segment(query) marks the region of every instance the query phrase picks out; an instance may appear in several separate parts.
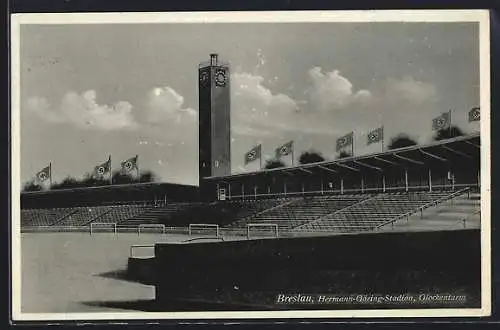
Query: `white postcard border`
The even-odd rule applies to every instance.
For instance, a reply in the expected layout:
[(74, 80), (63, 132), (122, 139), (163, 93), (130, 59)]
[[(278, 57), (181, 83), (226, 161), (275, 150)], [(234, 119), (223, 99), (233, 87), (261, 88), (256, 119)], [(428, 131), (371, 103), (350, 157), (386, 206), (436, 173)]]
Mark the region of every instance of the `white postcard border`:
[[(377, 11), (368, 11), (322, 11), (236, 12), (118, 13), (43, 13), (15, 14), (11, 15), (11, 188), (11, 258), (11, 292), (12, 320), (17, 321), (129, 320), (162, 319), (263, 319), (338, 318), (463, 317), (489, 316), (491, 312), (491, 220), (490, 205), (491, 201), (490, 126), (490, 41), (489, 14), (487, 10), (395, 10)], [(208, 23), (282, 23), (286, 22), (328, 22), (335, 23), (350, 22), (478, 22), (480, 27), (480, 73), (481, 147), (481, 274), (481, 308), (473, 309), (408, 309), (346, 310), (313, 310), (222, 312), (136, 312), (110, 313), (106, 312), (86, 313), (21, 313), (21, 289), (20, 191), (20, 24), (117, 24)]]

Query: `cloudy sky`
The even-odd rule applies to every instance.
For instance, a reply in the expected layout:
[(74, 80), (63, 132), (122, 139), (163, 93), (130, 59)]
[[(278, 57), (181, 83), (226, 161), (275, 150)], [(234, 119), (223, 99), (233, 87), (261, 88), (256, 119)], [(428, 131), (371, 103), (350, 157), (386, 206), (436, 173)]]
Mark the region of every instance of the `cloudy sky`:
[(138, 154), (140, 167), (156, 172), (163, 181), (190, 184), (198, 183), (197, 121), (198, 111), (197, 66), (214, 51), (231, 64), (232, 173), (257, 170), (258, 162), (243, 167), (244, 153), (261, 142), (265, 159), (272, 157), (275, 147), (290, 140), (295, 140), (295, 158), (303, 151), (315, 149), (328, 159), (335, 158), (335, 139), (354, 129), (356, 155), (380, 151), (381, 145), (365, 146), (366, 132), (383, 124), (387, 141), (399, 133), (405, 133), (422, 143), (432, 140), (431, 120), (442, 112), (453, 109), (453, 123), (467, 132), (477, 131), (480, 125), (467, 123), (467, 112), (479, 103), (479, 59), (478, 25), (474, 23), (276, 23), (242, 24), (159, 24), (25, 25), (21, 27), (21, 181), (27, 181), (51, 161), (53, 169), (53, 180), (58, 181), (67, 176), (79, 177), (112, 155), (113, 167), (118, 168), (120, 161)]

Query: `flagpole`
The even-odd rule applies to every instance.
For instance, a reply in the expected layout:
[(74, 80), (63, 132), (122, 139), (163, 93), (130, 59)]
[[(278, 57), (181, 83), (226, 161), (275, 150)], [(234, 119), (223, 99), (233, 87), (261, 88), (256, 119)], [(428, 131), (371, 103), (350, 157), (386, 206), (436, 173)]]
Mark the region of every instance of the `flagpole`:
[(382, 145), (382, 152), (384, 152), (384, 126), (380, 127), (382, 128), (382, 137), (381, 141)]
[(112, 184), (112, 168), (111, 159), (111, 155), (109, 155), (109, 160), (108, 158), (109, 166), (109, 177), (110, 175), (109, 180), (111, 186)]
[(453, 137), (451, 136), (452, 128), (452, 111), (450, 108), (449, 113), (449, 120), (450, 118), (449, 127), (449, 138)]
[(52, 173), (51, 162), (49, 162), (49, 190), (51, 190), (52, 186)]
[(352, 134), (351, 149), (351, 155), (353, 158), (354, 154), (354, 131), (352, 131), (351, 134)]
[(135, 164), (136, 166), (137, 178), (141, 177), (140, 176), (139, 172), (140, 173), (139, 169), (138, 160), (138, 155), (136, 155), (136, 164)]
[(262, 170), (262, 145), (260, 145), (259, 161), (260, 170)]

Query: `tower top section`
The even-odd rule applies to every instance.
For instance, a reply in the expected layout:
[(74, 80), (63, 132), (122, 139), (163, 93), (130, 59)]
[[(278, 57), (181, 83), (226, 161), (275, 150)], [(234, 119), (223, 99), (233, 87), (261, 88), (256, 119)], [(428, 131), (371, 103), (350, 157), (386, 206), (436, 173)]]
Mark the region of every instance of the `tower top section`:
[(217, 66), (218, 62), (218, 55), (217, 53), (214, 53), (210, 54), (210, 62), (211, 66)]
[(210, 56), (210, 60), (201, 62), (199, 65), (199, 68), (207, 67), (211, 66), (212, 67), (228, 67), (229, 65), (229, 63), (220, 60), (219, 58), (219, 54), (215, 53), (211, 53)]

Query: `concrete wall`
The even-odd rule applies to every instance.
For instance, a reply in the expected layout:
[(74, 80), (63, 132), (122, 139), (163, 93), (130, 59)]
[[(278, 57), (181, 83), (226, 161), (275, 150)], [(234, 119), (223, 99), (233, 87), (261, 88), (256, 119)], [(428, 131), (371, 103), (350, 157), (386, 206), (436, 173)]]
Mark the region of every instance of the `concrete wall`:
[(191, 186), (178, 184), (160, 183), (152, 183), (150, 184), (115, 185), (110, 186), (86, 188), (64, 189), (37, 192), (21, 193), (21, 208), (25, 209), (30, 208), (49, 208), (62, 207), (91, 206), (124, 203), (136, 201), (150, 201), (159, 200), (163, 201), (165, 197), (170, 201), (194, 201), (199, 199), (199, 188), (196, 186)]
[[(325, 292), (339, 283), (345, 283), (340, 290), (370, 290), (402, 292), (428, 290), (435, 286), (442, 285), (442, 289), (454, 290), (458, 288), (467, 288), (478, 294), (480, 279), (480, 239), (479, 230), (398, 233), (380, 233), (319, 237), (269, 239), (212, 243), (182, 244), (157, 244), (155, 248), (156, 268), (154, 272), (157, 280), (156, 289), (157, 299), (209, 295), (219, 292), (230, 292), (237, 288), (239, 293), (264, 292)], [(348, 274), (357, 274), (358, 278), (349, 278)], [(416, 279), (412, 277), (415, 272), (419, 274)]]

